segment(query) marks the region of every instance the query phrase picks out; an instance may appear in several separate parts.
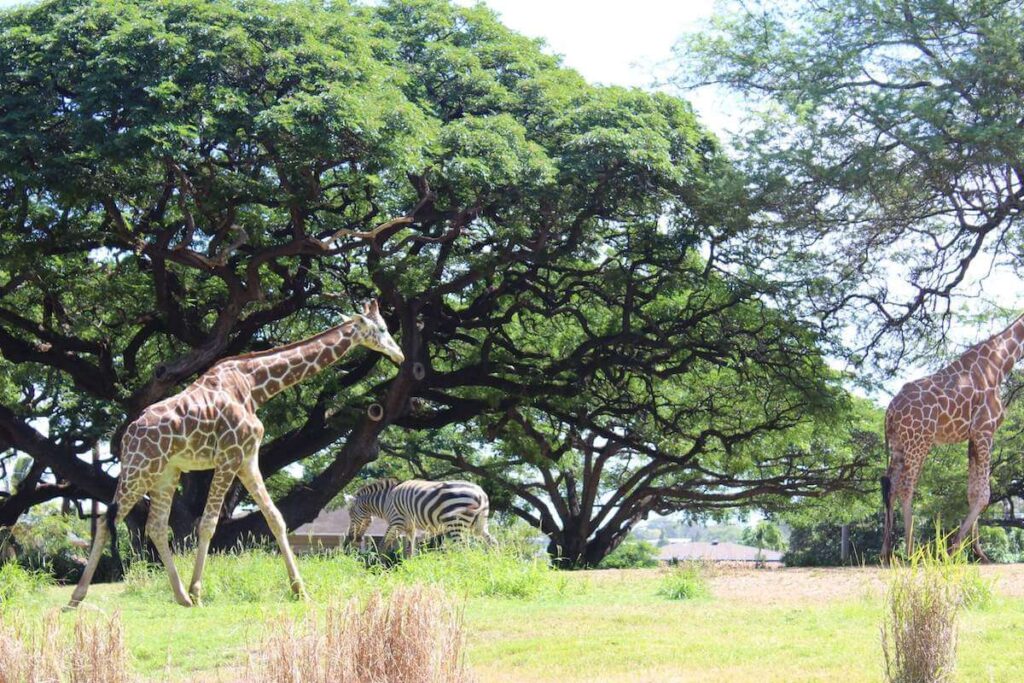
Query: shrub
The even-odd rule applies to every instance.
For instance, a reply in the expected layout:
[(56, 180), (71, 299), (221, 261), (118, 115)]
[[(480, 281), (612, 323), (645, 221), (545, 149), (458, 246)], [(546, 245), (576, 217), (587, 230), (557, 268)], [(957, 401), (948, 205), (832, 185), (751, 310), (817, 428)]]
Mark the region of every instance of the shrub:
[(629, 540), (622, 543), (599, 563), (599, 568), (608, 569), (643, 568), (655, 567), (658, 563), (657, 556), (659, 551), (656, 547), (644, 540)]
[(344, 604), (331, 603), (322, 619), (313, 613), (301, 622), (287, 619), (274, 625), (257, 650), (261, 655), (249, 661), (248, 678), (253, 681), (273, 681), (277, 683), (317, 683), (386, 681), (398, 683), (453, 683), (469, 680), (464, 654), (465, 638), (462, 613), (444, 591), (436, 587), (411, 586), (396, 589), (387, 596), (375, 592), (364, 604), (353, 598)]
[(704, 569), (700, 564), (693, 562), (680, 563), (664, 577), (658, 590), (658, 594), (664, 597), (675, 600), (685, 600), (699, 598), (708, 596), (710, 592), (708, 587)]
[(449, 544), (442, 550), (426, 551), (403, 561), (390, 570), (388, 578), (400, 584), (428, 583), (440, 585), (458, 595), (516, 598), (528, 598), (543, 592), (563, 592), (566, 581), (542, 558), (522, 559), (517, 549), (502, 546), (486, 547), (471, 542)]
[(51, 577), (43, 572), (27, 569), (13, 562), (0, 565), (0, 609), (7, 607), (24, 596), (40, 592), (44, 588), (52, 583)]
[[(519, 549), (501, 544), (491, 548), (471, 541), (467, 543), (448, 542), (443, 549), (422, 551), (389, 567), (366, 559), (354, 551), (332, 551), (301, 557), (300, 568), (309, 595), (322, 603), (334, 596), (360, 594), (418, 583), (437, 584), (458, 595), (526, 598), (545, 592), (561, 593), (567, 584), (566, 580), (548, 565), (546, 558), (523, 559)], [(236, 553), (213, 554), (208, 557), (203, 578), (203, 599), (205, 603), (228, 602), (277, 602), (290, 599), (291, 595), (283, 562), (279, 554), (262, 550), (248, 550)], [(134, 562), (126, 572), (126, 592), (159, 600), (172, 600), (163, 565)], [(189, 576), (195, 555), (188, 553), (174, 558), (180, 573)]]
[(1001, 527), (991, 526), (981, 526), (979, 530), (980, 542), (982, 549), (991, 561), (999, 563), (1014, 562), (1017, 558), (1010, 545), (1010, 538), (1005, 529)]
[(953, 553), (947, 552), (946, 539), (938, 532), (935, 541), (920, 548), (907, 560), (894, 559), (886, 601), (886, 610), (882, 628), (882, 641), (886, 678), (894, 683), (936, 683), (951, 679), (955, 668), (959, 613), (966, 607), (984, 606), (991, 597), (991, 586), (981, 578), (976, 567), (969, 564), (963, 551)]
[(115, 613), (109, 618), (92, 614), (78, 613), (71, 635), (61, 629), (58, 613), (52, 612), (39, 623), (22, 623), (13, 625), (7, 621), (0, 623), (0, 683), (39, 683), (55, 681), (121, 683), (129, 680), (128, 666), (121, 622), (119, 613)]
[(761, 549), (781, 550), (785, 550), (787, 544), (781, 529), (775, 524), (767, 520), (761, 520), (755, 526), (744, 528), (741, 538), (743, 544)]
[[(841, 566), (841, 524), (824, 522), (811, 525), (794, 525), (791, 531), (788, 550), (784, 556), (784, 563), (788, 566)], [(851, 553), (849, 564), (858, 566), (866, 562), (868, 558), (877, 558), (881, 549), (883, 528), (876, 516), (849, 523)]]

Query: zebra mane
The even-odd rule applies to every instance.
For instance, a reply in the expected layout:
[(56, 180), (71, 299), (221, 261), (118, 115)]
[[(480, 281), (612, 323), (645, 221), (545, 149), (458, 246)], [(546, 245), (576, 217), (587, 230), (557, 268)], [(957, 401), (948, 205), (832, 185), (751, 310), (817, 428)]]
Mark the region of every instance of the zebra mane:
[(360, 497), (377, 491), (391, 489), (400, 483), (397, 478), (385, 478), (381, 479), (375, 480), (364, 485), (355, 492), (355, 497)]

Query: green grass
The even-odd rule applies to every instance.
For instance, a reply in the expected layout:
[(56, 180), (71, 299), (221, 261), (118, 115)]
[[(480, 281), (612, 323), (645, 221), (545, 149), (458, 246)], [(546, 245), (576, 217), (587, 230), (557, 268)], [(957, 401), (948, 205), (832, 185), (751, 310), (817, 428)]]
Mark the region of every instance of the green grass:
[(0, 609), (4, 608), (8, 603), (13, 603), (28, 595), (38, 594), (53, 583), (49, 576), (43, 572), (26, 569), (15, 563), (10, 562), (0, 566)]
[[(700, 600), (672, 600), (661, 591), (681, 578), (665, 569), (561, 573), (507, 554), (469, 547), (443, 553), (426, 553), (390, 569), (367, 567), (355, 556), (326, 555), (300, 558), (300, 567), (312, 598), (307, 604), (289, 598), (283, 561), (270, 553), (212, 556), (205, 579), (205, 607), (187, 610), (174, 604), (164, 572), (134, 570), (127, 583), (93, 586), (82, 609), (121, 613), (134, 670), (150, 680), (212, 679), (217, 668), (228, 681), (231, 667), (244, 666), (247, 650), (283, 615), (298, 617), (332, 600), (418, 582), (441, 583), (464, 604), (470, 663), (482, 681), (653, 681), (657, 680), (804, 681), (880, 681), (883, 658), (878, 634), (884, 608), (878, 570), (789, 570), (701, 575), (708, 591)], [(1024, 568), (1008, 568), (1016, 589), (1006, 591), (997, 582), (987, 606), (963, 613), (957, 681), (1018, 681), (1024, 644)], [(36, 620), (67, 602), (70, 586), (27, 590), (8, 601), (0, 620)], [(855, 588), (833, 594), (837, 576), (854, 582)], [(179, 570), (188, 577), (187, 558), (179, 558)], [(792, 590), (801, 581), (804, 591)]]
[(709, 591), (703, 567), (695, 563), (684, 563), (678, 567), (674, 568), (665, 575), (658, 590), (658, 594), (664, 597), (675, 600), (685, 600), (706, 597)]

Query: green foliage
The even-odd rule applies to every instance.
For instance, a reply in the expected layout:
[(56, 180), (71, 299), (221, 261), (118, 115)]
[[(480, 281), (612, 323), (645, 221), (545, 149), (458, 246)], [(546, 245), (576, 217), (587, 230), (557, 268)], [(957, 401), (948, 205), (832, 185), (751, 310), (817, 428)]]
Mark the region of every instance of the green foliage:
[(0, 611), (18, 603), (24, 597), (41, 592), (46, 587), (52, 585), (53, 581), (47, 573), (37, 570), (27, 569), (14, 562), (7, 562), (0, 565)]
[(672, 600), (688, 600), (706, 597), (710, 594), (704, 568), (701, 564), (694, 562), (687, 562), (671, 569), (663, 578), (658, 589), (658, 594)]
[(985, 553), (991, 561), (1002, 563), (1019, 561), (1019, 556), (1011, 549), (1009, 533), (1001, 527), (987, 526), (979, 527), (980, 544)]
[(394, 568), (392, 580), (403, 584), (424, 583), (441, 585), (454, 594), (525, 599), (544, 593), (559, 593), (566, 589), (565, 579), (550, 567), (546, 559), (523, 560), (515, 550), (493, 549), (474, 544), (468, 544), (457, 548), (433, 552), (424, 552), (403, 561)]
[(758, 548), (776, 550), (785, 550), (787, 544), (780, 528), (775, 524), (767, 520), (761, 520), (754, 526), (744, 528), (741, 540), (743, 544)]
[[(302, 571), (308, 594), (315, 600), (325, 600), (332, 595), (361, 595), (372, 590), (389, 590), (392, 586), (423, 583), (440, 585), (458, 595), (524, 599), (547, 593), (556, 594), (565, 589), (565, 583), (544, 559), (533, 558), (525, 559), (517, 548), (502, 545), (492, 548), (474, 544), (451, 544), (441, 550), (423, 551), (388, 568), (378, 563), (368, 563), (357, 554), (338, 551), (304, 556)], [(291, 600), (291, 596), (280, 556), (272, 551), (248, 550), (237, 553), (212, 554), (208, 559), (203, 578), (203, 601), (210, 604), (253, 603)], [(130, 595), (157, 600), (169, 600), (166, 573), (162, 565), (134, 562), (125, 575), (125, 590)], [(176, 556), (178, 569), (192, 567), (194, 554)]]
[[(792, 527), (788, 549), (783, 560), (787, 566), (838, 566), (842, 564), (841, 555), (841, 525), (831, 521), (823, 521), (815, 523), (803, 523)], [(875, 562), (881, 549), (882, 537), (882, 526), (877, 514), (866, 518), (849, 523), (850, 543), (851, 552), (849, 564), (856, 566)]]
[(658, 566), (658, 548), (644, 540), (626, 540), (600, 562), (599, 568), (606, 569), (647, 568)]
[[(746, 98), (755, 114), (745, 134), (735, 142), (750, 183), (759, 188), (766, 252), (779, 256), (778, 267), (794, 306), (819, 312), (855, 363), (879, 364), (890, 350), (892, 361), (914, 351), (932, 354), (933, 304), (964, 291), (975, 276), (984, 278), (990, 261), (1019, 265), (1021, 233), (1016, 216), (1024, 140), (1024, 84), (1020, 79), (1024, 49), (1024, 9), (1016, 2), (935, 2), (931, 0), (833, 0), (811, 3), (761, 1), (724, 3), (707, 29), (687, 37), (678, 49), (685, 87), (714, 82)], [(848, 324), (857, 324), (858, 334), (839, 339)], [(897, 333), (891, 348), (879, 347), (880, 340)], [(896, 271), (905, 279), (902, 287), (891, 286)]]

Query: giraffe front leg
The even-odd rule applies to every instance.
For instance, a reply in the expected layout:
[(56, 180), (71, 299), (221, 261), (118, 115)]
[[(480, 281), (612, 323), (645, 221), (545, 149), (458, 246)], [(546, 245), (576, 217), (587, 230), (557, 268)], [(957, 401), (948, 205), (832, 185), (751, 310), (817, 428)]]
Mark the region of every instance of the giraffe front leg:
[(151, 492), (150, 508), (145, 531), (155, 546), (168, 574), (170, 583), (176, 600), (180, 605), (189, 607), (193, 604), (176, 569), (168, 538), (168, 522), (173, 498), (179, 475), (178, 471), (167, 468)]
[(972, 536), (973, 546), (982, 562), (990, 561), (980, 547), (980, 541), (973, 537), (972, 531), (980, 515), (988, 505), (990, 494), (990, 458), (992, 438), (991, 434), (985, 434), (971, 439), (969, 446), (968, 479), (968, 492), (969, 510), (953, 542), (954, 549), (962, 548), (968, 536)]
[(202, 576), (210, 543), (216, 529), (224, 499), (235, 477), (234, 467), (225, 467), (215, 470), (211, 484), (204, 512), (199, 525), (197, 550), (193, 574), (189, 589), (189, 594), (193, 602), (197, 606), (201, 605)]
[(297, 565), (295, 557), (291, 549), (287, 536), (287, 530), (282, 515), (274, 504), (265, 486), (255, 454), (253, 454), (244, 464), (238, 476), (249, 493), (260, 508), (263, 514), (284, 558), (293, 593), (297, 598), (308, 599)]

